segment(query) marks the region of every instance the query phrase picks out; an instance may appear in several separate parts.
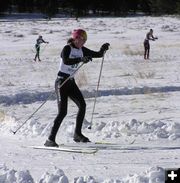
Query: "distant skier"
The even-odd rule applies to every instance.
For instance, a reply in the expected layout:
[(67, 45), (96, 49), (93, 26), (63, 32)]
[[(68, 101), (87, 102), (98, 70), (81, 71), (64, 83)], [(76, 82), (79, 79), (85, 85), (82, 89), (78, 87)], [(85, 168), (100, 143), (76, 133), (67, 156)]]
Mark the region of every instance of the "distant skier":
[(35, 62), (38, 57), (38, 61), (42, 61), (40, 59), (40, 44), (45, 43), (47, 43), (48, 45), (49, 42), (43, 40), (43, 37), (40, 35), (36, 41), (35, 47), (36, 49), (36, 54), (34, 60)]
[(150, 29), (150, 30), (146, 35), (144, 42), (144, 59), (149, 59), (150, 47), (149, 40), (155, 41), (155, 40), (159, 38), (153, 36), (153, 29)]
[[(109, 42), (102, 45), (99, 51), (94, 51), (84, 47), (84, 45), (87, 39), (87, 35), (85, 31), (81, 29), (78, 29), (73, 31), (70, 39), (68, 40), (67, 45), (65, 45), (61, 53), (61, 59), (59, 69), (55, 83), (55, 89), (57, 97), (58, 107), (58, 114), (54, 121), (54, 124), (52, 128), (49, 136), (44, 145), (49, 146), (59, 147), (55, 140), (58, 130), (63, 120), (67, 113), (68, 103), (68, 98), (71, 98), (72, 100), (77, 106), (79, 110), (76, 119), (76, 125), (73, 138), (75, 142), (81, 142), (86, 143), (91, 141), (87, 137), (83, 135), (81, 131), (86, 109), (86, 104), (84, 98), (75, 81), (74, 77), (74, 73), (78, 68), (79, 63), (87, 63), (93, 59), (91, 58), (98, 58), (104, 55), (105, 51), (109, 49)], [(70, 79), (61, 87), (61, 85), (70, 75)]]

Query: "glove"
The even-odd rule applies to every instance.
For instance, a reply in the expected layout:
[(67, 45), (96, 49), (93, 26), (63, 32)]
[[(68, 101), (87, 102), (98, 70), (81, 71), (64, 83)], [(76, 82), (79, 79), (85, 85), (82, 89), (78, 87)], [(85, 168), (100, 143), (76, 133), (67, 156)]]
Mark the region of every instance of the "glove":
[(158, 39), (158, 37), (154, 37), (152, 40), (154, 41)]
[(101, 49), (100, 50), (104, 52), (108, 50), (110, 45), (109, 43), (104, 43), (101, 47)]
[(88, 56), (83, 57), (81, 58), (81, 62), (85, 63), (89, 63), (87, 62), (92, 61), (92, 57)]

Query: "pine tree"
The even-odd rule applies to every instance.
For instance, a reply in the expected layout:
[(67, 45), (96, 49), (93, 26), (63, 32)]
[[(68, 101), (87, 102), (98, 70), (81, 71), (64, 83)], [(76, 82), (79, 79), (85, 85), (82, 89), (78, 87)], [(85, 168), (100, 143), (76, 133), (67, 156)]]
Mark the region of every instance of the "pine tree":
[(8, 9), (10, 4), (10, 0), (6, 0), (4, 1), (0, 1), (0, 14), (6, 12)]
[(50, 19), (58, 13), (58, 0), (36, 0), (35, 4), (36, 4), (37, 9), (44, 14), (45, 14), (48, 19)]

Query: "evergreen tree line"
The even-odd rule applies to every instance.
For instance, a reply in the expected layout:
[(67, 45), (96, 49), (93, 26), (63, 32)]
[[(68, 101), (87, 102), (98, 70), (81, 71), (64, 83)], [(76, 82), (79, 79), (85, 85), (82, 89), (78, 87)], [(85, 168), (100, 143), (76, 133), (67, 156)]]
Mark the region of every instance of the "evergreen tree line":
[(135, 14), (140, 12), (151, 15), (156, 14), (156, 15), (171, 14), (180, 14), (180, 0), (111, 0), (107, 1), (101, 0), (0, 0), (0, 14), (17, 12), (22, 13), (42, 13), (48, 16), (48, 17), (52, 17), (59, 13), (63, 13), (65, 12), (74, 16), (85, 16), (90, 14), (95, 15), (99, 15), (124, 16), (130, 14)]

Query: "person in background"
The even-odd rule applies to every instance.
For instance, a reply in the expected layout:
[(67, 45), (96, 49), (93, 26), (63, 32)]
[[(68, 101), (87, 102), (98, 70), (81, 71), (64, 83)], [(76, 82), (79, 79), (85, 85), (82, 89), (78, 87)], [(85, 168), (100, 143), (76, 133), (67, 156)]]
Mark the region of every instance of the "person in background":
[(36, 54), (34, 60), (35, 62), (38, 57), (38, 61), (41, 61), (40, 56), (40, 44), (45, 43), (47, 43), (48, 45), (49, 42), (43, 40), (43, 37), (40, 35), (36, 41), (35, 47), (36, 49)]
[(146, 35), (144, 42), (144, 59), (149, 59), (150, 49), (150, 45), (149, 40), (155, 41), (155, 40), (159, 38), (153, 36), (153, 29), (150, 29), (150, 30)]
[[(73, 102), (77, 105), (78, 109), (78, 113), (76, 119), (76, 123), (73, 140), (76, 142), (81, 142), (86, 143), (91, 141), (86, 136), (82, 134), (82, 126), (85, 115), (86, 109), (86, 104), (83, 96), (79, 88), (76, 83), (74, 77), (74, 73), (78, 70), (78, 66), (81, 62), (85, 64), (92, 60), (92, 58), (98, 58), (103, 57), (105, 53), (109, 48), (109, 43), (106, 43), (101, 46), (99, 51), (94, 51), (84, 46), (87, 40), (87, 35), (86, 31), (81, 29), (73, 30), (71, 37), (67, 42), (67, 43), (62, 50), (61, 54), (61, 58), (59, 67), (59, 71), (57, 75), (57, 78), (55, 82), (55, 89), (57, 97), (58, 109), (58, 113), (54, 121), (54, 123), (49, 136), (44, 145), (54, 147), (59, 147), (55, 139), (59, 128), (64, 118), (67, 114), (68, 102), (68, 98), (72, 99)], [(61, 87), (62, 83), (66, 80), (65, 84)]]

